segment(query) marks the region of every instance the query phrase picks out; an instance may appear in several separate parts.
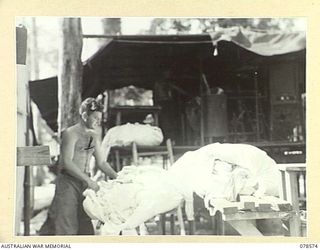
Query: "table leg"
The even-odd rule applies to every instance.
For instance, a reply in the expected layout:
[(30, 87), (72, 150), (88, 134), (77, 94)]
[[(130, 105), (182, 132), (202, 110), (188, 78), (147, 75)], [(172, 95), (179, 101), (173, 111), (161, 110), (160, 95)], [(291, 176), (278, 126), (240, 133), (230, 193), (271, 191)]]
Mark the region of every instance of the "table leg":
[(160, 222), (161, 230), (163, 235), (166, 235), (166, 214), (164, 213), (160, 215)]
[(289, 219), (290, 235), (291, 236), (301, 236), (301, 224), (300, 220), (299, 215), (295, 215), (293, 216)]
[(289, 190), (288, 194), (287, 195), (288, 201), (292, 203), (293, 209), (298, 212), (299, 212), (299, 200), (298, 195), (299, 191), (298, 190), (297, 173), (295, 172), (289, 172), (287, 176), (287, 180), (289, 187), (287, 190)]
[(175, 235), (175, 218), (174, 214), (171, 214), (170, 217), (170, 229), (171, 235)]
[(286, 184), (287, 196), (287, 200), (292, 204), (293, 210), (297, 213), (289, 219), (290, 231), (291, 236), (301, 236), (300, 230), (301, 226), (300, 218), (299, 216), (299, 212), (300, 208), (299, 207), (298, 188), (298, 184), (297, 179), (296, 172), (286, 172)]
[(281, 176), (281, 180), (279, 193), (280, 195), (280, 199), (287, 200), (286, 179), (285, 171), (280, 170)]
[(222, 217), (222, 213), (219, 211), (217, 211), (215, 215), (216, 221), (215, 219), (216, 227), (216, 235), (225, 235), (225, 227), (224, 222)]
[(121, 111), (118, 111), (116, 115), (116, 125), (121, 125)]
[(116, 172), (119, 172), (121, 170), (120, 155), (119, 150), (115, 150), (116, 165)]
[(195, 221), (194, 220), (190, 220), (188, 221), (189, 225), (189, 233), (190, 235), (194, 235), (195, 233)]
[(155, 126), (159, 126), (159, 121), (158, 114), (156, 113), (154, 113), (154, 120)]

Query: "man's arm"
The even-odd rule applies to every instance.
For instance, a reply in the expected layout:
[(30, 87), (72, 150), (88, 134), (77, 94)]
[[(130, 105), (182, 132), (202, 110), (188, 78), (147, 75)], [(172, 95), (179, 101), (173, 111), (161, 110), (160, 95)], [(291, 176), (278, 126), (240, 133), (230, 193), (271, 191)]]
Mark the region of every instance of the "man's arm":
[(63, 166), (62, 167), (68, 171), (68, 173), (78, 179), (87, 183), (89, 188), (90, 188), (96, 191), (99, 189), (99, 186), (93, 181), (76, 166), (73, 161), (74, 152), (76, 140), (76, 136), (69, 131), (65, 131), (62, 135), (61, 150), (61, 162)]
[(102, 151), (101, 145), (101, 141), (100, 140), (96, 140), (96, 144), (94, 154), (97, 164), (100, 170), (101, 170), (108, 176), (113, 179), (115, 179), (117, 178), (117, 174), (112, 168), (109, 163), (108, 163), (104, 160), (102, 156), (103, 156)]

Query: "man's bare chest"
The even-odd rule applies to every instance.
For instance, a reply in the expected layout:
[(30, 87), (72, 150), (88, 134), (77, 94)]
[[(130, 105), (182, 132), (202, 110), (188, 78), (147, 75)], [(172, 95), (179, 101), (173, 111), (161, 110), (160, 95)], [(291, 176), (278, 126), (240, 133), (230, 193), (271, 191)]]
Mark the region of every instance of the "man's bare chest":
[(95, 146), (95, 142), (93, 138), (94, 137), (88, 136), (89, 137), (83, 136), (85, 137), (81, 137), (76, 141), (75, 146), (75, 151), (79, 153), (88, 153), (94, 151)]

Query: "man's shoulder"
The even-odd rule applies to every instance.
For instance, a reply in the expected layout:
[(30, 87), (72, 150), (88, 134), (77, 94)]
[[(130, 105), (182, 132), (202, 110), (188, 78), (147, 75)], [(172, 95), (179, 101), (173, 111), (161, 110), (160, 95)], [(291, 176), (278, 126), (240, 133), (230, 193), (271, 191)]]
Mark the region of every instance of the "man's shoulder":
[(62, 136), (65, 137), (75, 137), (79, 135), (79, 130), (77, 124), (72, 126), (71, 126), (62, 131)]

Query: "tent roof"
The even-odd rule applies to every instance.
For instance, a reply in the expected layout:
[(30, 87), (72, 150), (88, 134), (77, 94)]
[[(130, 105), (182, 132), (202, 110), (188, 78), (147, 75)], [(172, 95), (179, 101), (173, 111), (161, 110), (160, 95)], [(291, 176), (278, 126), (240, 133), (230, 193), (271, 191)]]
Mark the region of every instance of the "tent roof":
[[(284, 34), (280, 35), (261, 33), (247, 33), (239, 28), (209, 35), (162, 35), (148, 36), (144, 35), (126, 36), (119, 36), (109, 40), (104, 46), (91, 57), (83, 63), (83, 76), (82, 97), (96, 96), (106, 89), (115, 89), (130, 85), (149, 89), (153, 89), (155, 82), (167, 79), (178, 78), (182, 88), (189, 92), (193, 90), (191, 85), (199, 82), (201, 68), (212, 70), (212, 66), (202, 68), (201, 61), (213, 62), (218, 58), (227, 58), (233, 63), (240, 58), (234, 58), (234, 54), (241, 57), (247, 63), (249, 58), (259, 58), (263, 55), (278, 55), (305, 49), (305, 36), (300, 33), (289, 35)], [(31, 97), (38, 106), (43, 116), (47, 121), (49, 126), (55, 131), (57, 130), (58, 88), (56, 77), (46, 79), (30, 82), (30, 91)], [(218, 49), (219, 56), (214, 58), (215, 45)], [(230, 52), (232, 50), (237, 53)]]
[[(198, 77), (198, 69), (201, 58), (207, 57), (213, 54), (214, 48), (209, 35), (188, 35), (144, 36), (123, 36), (114, 38), (110, 41), (95, 54), (84, 63), (84, 79), (83, 86), (84, 96), (94, 96), (102, 91), (106, 89), (115, 89), (130, 85), (134, 85), (143, 88), (152, 89), (154, 82), (168, 77), (171, 72), (175, 72), (182, 67), (189, 67), (188, 77)], [(99, 79), (94, 82), (91, 79)]]
[(113, 89), (131, 85), (148, 89), (152, 89), (155, 82), (165, 78), (168, 79), (172, 74), (176, 75), (180, 73), (180, 78), (183, 77), (190, 79), (199, 79), (199, 74), (200, 62), (207, 58), (212, 58), (216, 47), (218, 51), (223, 48), (221, 41), (230, 42), (235, 45), (233, 50), (239, 50), (244, 59), (250, 55), (255, 57), (280, 55), (298, 51), (305, 49), (305, 32), (300, 32), (292, 33), (256, 32), (236, 27), (209, 34), (197, 35), (151, 35), (117, 36), (110, 40), (96, 53), (84, 63), (84, 70), (83, 93), (84, 97), (91, 96), (95, 96), (107, 89)]

